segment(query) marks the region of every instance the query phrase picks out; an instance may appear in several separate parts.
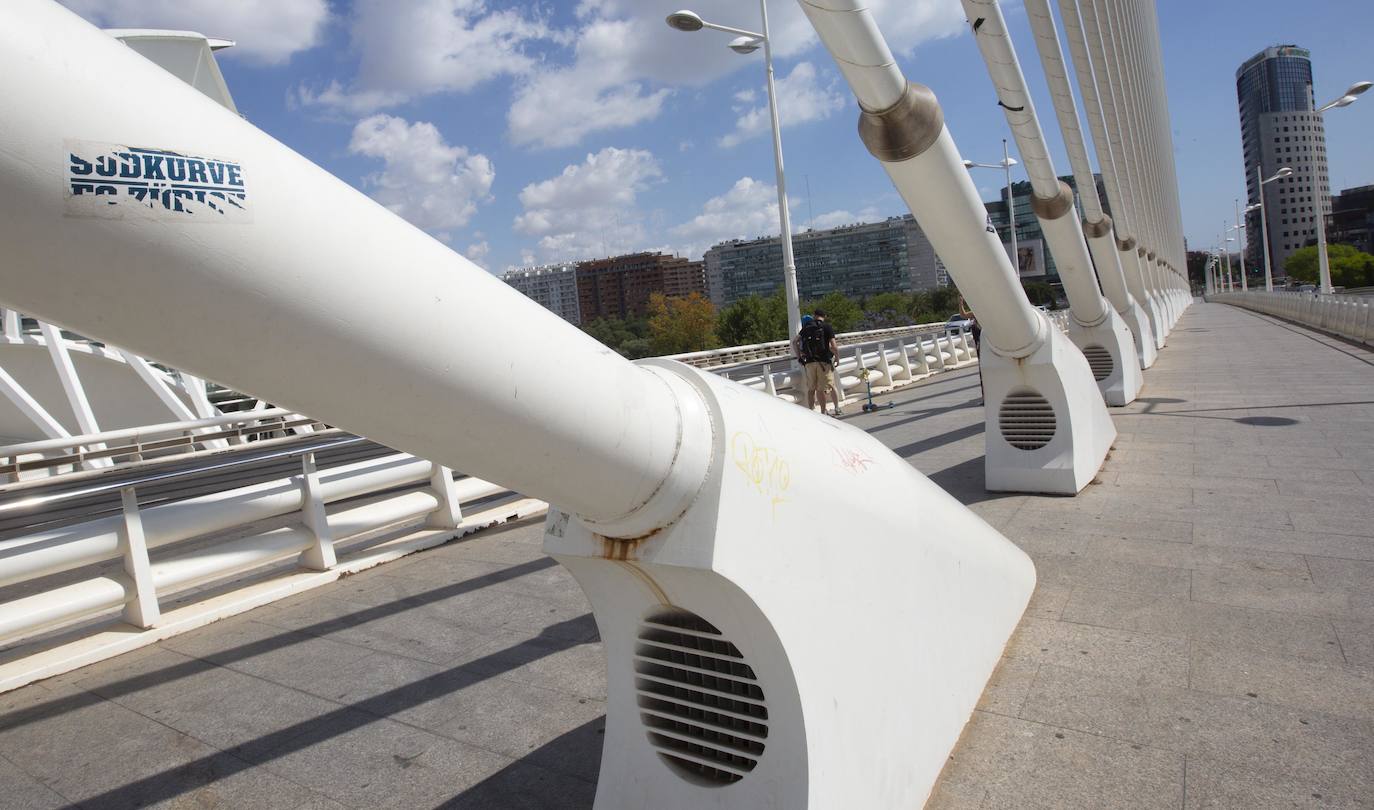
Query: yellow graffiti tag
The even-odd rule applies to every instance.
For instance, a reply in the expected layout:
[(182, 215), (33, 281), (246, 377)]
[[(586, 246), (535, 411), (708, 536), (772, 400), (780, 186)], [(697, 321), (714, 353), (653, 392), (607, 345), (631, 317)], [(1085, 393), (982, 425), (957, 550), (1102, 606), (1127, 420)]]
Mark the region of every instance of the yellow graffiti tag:
[(757, 492), (769, 499), (775, 517), (777, 505), (787, 501), (785, 494), (790, 484), (790, 470), (787, 463), (774, 448), (759, 445), (750, 434), (741, 430), (732, 436), (732, 455), (734, 463)]

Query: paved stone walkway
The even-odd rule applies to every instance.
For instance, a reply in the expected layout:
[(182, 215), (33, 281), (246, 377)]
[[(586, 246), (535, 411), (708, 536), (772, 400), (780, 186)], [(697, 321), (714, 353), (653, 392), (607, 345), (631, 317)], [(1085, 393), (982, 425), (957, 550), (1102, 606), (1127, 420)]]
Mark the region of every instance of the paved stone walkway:
[[(1182, 808), (1374, 807), (1374, 352), (1222, 305), (1196, 305), (1173, 333), (1138, 403), (1114, 412), (1121, 435), (1099, 481), (1075, 498), (988, 495), (982, 488), (982, 411), (975, 370), (953, 373), (891, 395), (893, 410), (853, 417), (1032, 554), (1040, 577), (1035, 598), (929, 804), (933, 808)], [(539, 551), (540, 522), (527, 520), (408, 558), (144, 650), (0, 696), (0, 808), (88, 807), (455, 808), (590, 808), (599, 764), (605, 681), (596, 630), (577, 585)]]

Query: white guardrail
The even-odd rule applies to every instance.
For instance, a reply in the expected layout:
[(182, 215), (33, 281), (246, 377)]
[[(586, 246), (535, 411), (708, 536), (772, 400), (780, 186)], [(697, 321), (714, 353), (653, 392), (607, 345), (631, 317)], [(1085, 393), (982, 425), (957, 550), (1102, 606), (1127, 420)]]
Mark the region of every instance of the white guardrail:
[(1371, 299), (1353, 296), (1319, 296), (1312, 293), (1251, 291), (1218, 293), (1206, 296), (1207, 301), (1233, 305), (1270, 315), (1335, 334), (1348, 339), (1374, 346), (1374, 305)]
[[(536, 514), (546, 506), (476, 478), (455, 478), (450, 469), (401, 453), (316, 471), (315, 452), (365, 441), (284, 409), (260, 409), (201, 419), (0, 447), (0, 475), (18, 484), (0, 505), (0, 516), (57, 509), (80, 500), (120, 493), (118, 514), (0, 541), (0, 693), (148, 644), (509, 518)], [(849, 397), (889, 391), (978, 360), (970, 334), (930, 324), (844, 334), (835, 382)], [(676, 357), (792, 402), (800, 398), (801, 376), (786, 341)], [(139, 505), (139, 486), (291, 457), (302, 459), (299, 475), (150, 506)], [(311, 441), (310, 445), (234, 461), (234, 450), (269, 449), (283, 441)], [(206, 456), (206, 463), (189, 470), (157, 472), (156, 462)], [(47, 482), (71, 481), (74, 486), (49, 495), (24, 495), (40, 476)], [(465, 520), (462, 507), (489, 499), (495, 500)], [(146, 474), (102, 484), (113, 471)], [(90, 469), (96, 459), (114, 460), (118, 466)]]
[[(47, 495), (13, 498), (0, 505), (0, 513), (34, 510), (118, 491), (122, 507), (116, 515), (0, 541), (0, 591), (15, 595), (0, 606), (0, 693), (165, 638), (495, 523), (540, 512), (545, 505), (534, 500), (501, 501), (465, 518), (462, 506), (509, 493), (503, 487), (470, 477), (456, 479), (450, 469), (401, 453), (317, 471), (314, 452), (367, 441), (350, 436), (258, 457), (112, 483), (99, 483)], [(139, 485), (294, 456), (302, 458), (300, 475), (141, 508)], [(246, 581), (230, 592), (220, 586), (239, 579)], [(131, 634), (128, 624), (145, 632)]]
[(278, 408), (263, 408), (200, 419), (144, 426), (77, 436), (34, 441), (0, 447), (0, 473), (6, 484), (93, 468), (98, 459), (107, 459), (123, 465), (176, 456), (180, 458), (202, 451), (222, 451), (229, 447), (262, 449), (276, 440), (329, 429), (318, 420)]

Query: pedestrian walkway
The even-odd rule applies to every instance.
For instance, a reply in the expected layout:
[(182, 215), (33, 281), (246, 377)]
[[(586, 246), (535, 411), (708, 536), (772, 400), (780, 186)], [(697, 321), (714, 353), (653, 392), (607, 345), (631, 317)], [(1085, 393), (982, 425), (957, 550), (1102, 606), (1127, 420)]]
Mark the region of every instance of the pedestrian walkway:
[[(976, 368), (939, 376), (886, 397), (895, 408), (845, 418), (880, 438), (1032, 554), (1040, 580), (1033, 601), (929, 803), (932, 808), (1217, 808), (1374, 807), (1374, 353), (1265, 317), (1222, 305), (1196, 305), (1179, 322), (1136, 404), (1113, 412), (1121, 434), (1101, 475), (1077, 498), (990, 495), (982, 490), (982, 408)], [(538, 520), (496, 528), (110, 661), (0, 696), (0, 807), (337, 807), (591, 808), (599, 764), (606, 678), (595, 626), (576, 583), (541, 552)]]

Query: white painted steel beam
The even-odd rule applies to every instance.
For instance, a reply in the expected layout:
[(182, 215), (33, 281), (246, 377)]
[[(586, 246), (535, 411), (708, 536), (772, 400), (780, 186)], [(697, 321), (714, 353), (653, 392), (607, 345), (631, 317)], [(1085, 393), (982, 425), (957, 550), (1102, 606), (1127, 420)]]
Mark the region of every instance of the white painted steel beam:
[[(803, 1), (804, 11), (858, 96), (861, 110), (860, 135), (872, 154), (877, 157), (939, 253), (982, 326), (985, 349), (981, 354), (987, 417), (985, 469), (987, 487), (991, 490), (1076, 493), (1089, 483), (1101, 465), (1116, 433), (1090, 368), (1082, 353), (1041, 313), (1031, 307), (1002, 245), (986, 221), (986, 210), (954, 144), (937, 101), (927, 87), (911, 84), (899, 99), (871, 93), (871, 87), (890, 88), (905, 81), (866, 9), (856, 2), (833, 0), (822, 5)], [(895, 74), (900, 79), (873, 80), (861, 78), (869, 73)], [(1020, 432), (1034, 422), (1033, 441), (1023, 441)]]
[[(1104, 293), (1131, 331), (1137, 363), (1141, 369), (1149, 368), (1154, 362), (1156, 350), (1147, 315), (1130, 291), (1116, 246), (1116, 239), (1112, 220), (1104, 213), (1088, 154), (1068, 73), (1048, 0), (1027, 0), (1026, 8), (1066, 149), (1068, 154), (1084, 211), (1083, 232)], [(1108, 184), (1106, 167), (1103, 171), (1104, 186)], [(1097, 103), (1095, 89), (1091, 103)]]
[[(8, 150), (0, 178), (13, 195), (36, 194), (32, 202), (0, 202), (0, 231), (9, 251), (2, 277), (7, 300), (140, 354), (247, 392), (283, 392), (277, 402), (372, 439), (467, 469), (480, 462), (487, 477), (518, 491), (547, 498), (595, 522), (608, 535), (638, 536), (672, 521), (692, 498), (709, 454), (709, 430), (694, 395), (671, 375), (630, 365), (574, 326), (545, 318), (544, 309), (396, 216), (382, 216), (378, 205), (111, 38), (51, 4), (25, 0), (10, 5), (0, 54), (0, 98), (8, 109), (25, 109), (22, 126), (11, 116), (2, 134)], [(107, 201), (72, 193), (104, 161), (120, 161), (125, 147), (176, 152), (241, 183), (242, 194), (212, 203), (183, 202), (194, 218), (154, 201), (123, 200), (117, 219)], [(111, 85), (150, 88), (143, 94), (109, 93)], [(379, 319), (389, 324), (385, 331), (360, 328)], [(149, 157), (137, 170), (161, 174)], [(67, 148), (53, 160), (46, 157), (59, 142)]]
[(26, 389), (4, 369), (0, 366), (0, 392), (45, 435), (52, 439), (66, 439), (71, 434), (35, 399), (28, 393)]
[[(597, 804), (601, 808), (912, 807), (924, 801), (1028, 602), (1035, 572), (1025, 554), (870, 435), (700, 370), (664, 360), (632, 365), (439, 243), (51, 2), (11, 0), (0, 36), (0, 107), (25, 113), (0, 118), (0, 241), (11, 251), (0, 277), (7, 300), (138, 352), (396, 447), (411, 449), (553, 503), (544, 547), (575, 574), (592, 603), (608, 656), (608, 719)], [(701, 747), (684, 751), (681, 735), (641, 712), (639, 691), (667, 677), (635, 656), (665, 631), (692, 643), (727, 637), (746, 661), (763, 696), (742, 695), (745, 706), (767, 706), (767, 743), (749, 765)], [(210, 222), (188, 222), (174, 206), (82, 197), (90, 173), (123, 163), (126, 147), (163, 150), (234, 175), (242, 189), (215, 203), (183, 202)], [(1049, 373), (1071, 347), (1024, 299), (1008, 261), (978, 214), (970, 223), (953, 217), (957, 231), (978, 237), (972, 258), (997, 255), (976, 295), (990, 319), (985, 328), (1022, 353), (1012, 363)], [(982, 206), (942, 126), (936, 177), (965, 215)], [(908, 92), (901, 75), (860, 72), (874, 95)], [(1080, 354), (1073, 369), (1076, 402), (1090, 398), (1106, 416)], [(241, 549), (245, 565), (306, 544), (293, 541)], [(864, 537), (863, 554), (836, 554), (840, 534)], [(865, 663), (864, 688), (853, 689), (852, 661)], [(434, 493), (422, 491), (421, 515), (439, 508)], [(152, 508), (143, 511), (149, 545), (157, 532)], [(301, 504), (296, 489), (264, 496)], [(727, 787), (709, 781), (744, 773)], [(1077, 421), (1065, 411), (1065, 436)], [(154, 564), (158, 584), (171, 576)], [(388, 330), (360, 328), (379, 319)]]
[[(1101, 291), (1074, 203), (1074, 195), (1068, 185), (1059, 180), (1012, 42), (997, 0), (962, 0), (966, 13), (973, 24), (975, 42), (979, 47), (1003, 112), (1032, 182), (1032, 208), (1059, 269), (1060, 278), (1069, 299), (1071, 316), (1067, 333), (1071, 341), (1094, 360), (1094, 375), (1099, 389), (1108, 405), (1121, 406), (1135, 400), (1142, 383), (1132, 337), (1122, 317), (1111, 307)], [(1094, 184), (1090, 175), (1085, 186), (1095, 198)]]

